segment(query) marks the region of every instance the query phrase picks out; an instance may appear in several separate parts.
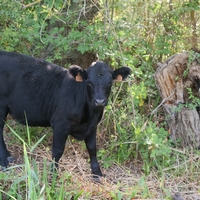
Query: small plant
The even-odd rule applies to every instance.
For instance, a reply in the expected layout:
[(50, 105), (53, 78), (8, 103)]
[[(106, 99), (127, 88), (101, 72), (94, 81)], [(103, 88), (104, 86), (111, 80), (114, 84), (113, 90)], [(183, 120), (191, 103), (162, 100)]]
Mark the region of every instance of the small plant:
[(188, 99), (189, 101), (184, 104), (178, 104), (178, 106), (172, 110), (175, 112), (181, 112), (182, 109), (187, 108), (192, 110), (196, 110), (197, 108), (200, 104), (200, 99), (198, 97), (194, 96), (193, 92), (191, 88), (186, 88), (187, 90), (188, 95)]
[(200, 99), (199, 98), (194, 96), (191, 88), (187, 88), (188, 93), (190, 102), (188, 102), (186, 103), (186, 107), (192, 109), (196, 109), (200, 104)]
[(174, 163), (174, 159), (172, 155), (172, 150), (170, 147), (170, 140), (168, 140), (168, 132), (166, 131), (162, 128), (157, 127), (155, 123), (149, 121), (142, 131), (140, 128), (135, 128), (135, 132), (137, 143), (137, 148), (143, 159), (144, 164), (143, 167), (144, 170), (147, 174), (150, 173), (150, 169), (155, 166), (157, 169), (161, 169), (169, 166)]

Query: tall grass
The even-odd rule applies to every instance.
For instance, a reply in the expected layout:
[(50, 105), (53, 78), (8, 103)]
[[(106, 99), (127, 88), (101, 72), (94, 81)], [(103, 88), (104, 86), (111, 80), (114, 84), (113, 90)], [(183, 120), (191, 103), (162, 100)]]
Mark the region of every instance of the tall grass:
[[(49, 161), (48, 164), (46, 158), (43, 159), (43, 163), (38, 163), (32, 156), (34, 151), (43, 140), (45, 137), (45, 135), (40, 138), (35, 144), (31, 144), (31, 140), (30, 131), (27, 125), (28, 142), (24, 141), (24, 139), (7, 124), (7, 125), (14, 136), (21, 141), (23, 147), (23, 151), (24, 157), (23, 155), (24, 164), (9, 167), (7, 171), (0, 173), (0, 200), (5, 200), (9, 199), (16, 200), (55, 200), (72, 199), (77, 200), (82, 193), (82, 190), (77, 189), (70, 186), (71, 177), (66, 171), (58, 180), (58, 173), (51, 173)], [(69, 186), (68, 188), (65, 187)]]

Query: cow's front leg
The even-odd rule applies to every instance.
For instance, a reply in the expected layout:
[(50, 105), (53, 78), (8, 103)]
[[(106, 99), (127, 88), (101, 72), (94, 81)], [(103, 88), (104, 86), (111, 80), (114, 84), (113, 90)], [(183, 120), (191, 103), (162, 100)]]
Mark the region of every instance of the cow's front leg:
[(86, 137), (85, 141), (86, 145), (90, 158), (92, 173), (93, 175), (94, 173), (94, 178), (98, 178), (98, 177), (103, 175), (100, 169), (99, 163), (98, 163), (97, 159), (96, 140), (96, 128), (91, 134)]
[(53, 138), (52, 153), (52, 157), (53, 161), (52, 170), (54, 170), (58, 168), (58, 163), (64, 151), (67, 138), (69, 134), (71, 129), (71, 124), (67, 125), (67, 123), (62, 124), (62, 126), (60, 123), (54, 126), (53, 127)]

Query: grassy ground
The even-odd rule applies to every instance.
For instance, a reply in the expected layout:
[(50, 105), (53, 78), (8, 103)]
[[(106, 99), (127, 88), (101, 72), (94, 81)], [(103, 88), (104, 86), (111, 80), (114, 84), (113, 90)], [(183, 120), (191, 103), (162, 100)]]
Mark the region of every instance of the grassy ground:
[[(11, 167), (12, 169), (6, 172), (0, 172), (0, 189), (1, 193), (0, 198), (4, 200), (9, 199), (39, 199), (43, 200), (58, 199), (115, 199), (164, 199), (182, 199), (195, 200), (200, 199), (200, 161), (198, 152), (189, 152), (185, 150), (175, 150), (184, 155), (184, 160), (177, 156), (176, 165), (163, 169), (152, 169), (148, 175), (144, 174), (142, 169), (143, 163), (139, 160), (132, 160), (120, 165), (113, 161), (108, 169), (103, 167), (104, 160), (99, 160), (105, 177), (101, 179), (101, 184), (94, 182), (91, 176), (88, 154), (83, 144), (72, 139), (67, 140), (65, 151), (60, 161), (60, 165), (58, 177), (50, 176), (49, 168), (51, 161), (51, 145), (52, 141), (51, 136), (46, 137), (32, 152), (30, 147), (23, 147), (21, 142), (14, 136), (8, 128), (6, 128), (6, 142), (12, 155), (16, 158), (15, 162)], [(17, 127), (17, 131), (23, 132), (21, 126)], [(44, 129), (38, 130), (43, 134)]]

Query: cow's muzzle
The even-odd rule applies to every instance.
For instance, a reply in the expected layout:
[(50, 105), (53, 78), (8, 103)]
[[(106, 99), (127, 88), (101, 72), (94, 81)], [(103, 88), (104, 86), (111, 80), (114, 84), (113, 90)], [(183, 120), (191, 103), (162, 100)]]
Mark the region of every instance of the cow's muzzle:
[(104, 99), (96, 99), (95, 102), (95, 106), (102, 107), (100, 106), (105, 106), (106, 104), (106, 100)]

